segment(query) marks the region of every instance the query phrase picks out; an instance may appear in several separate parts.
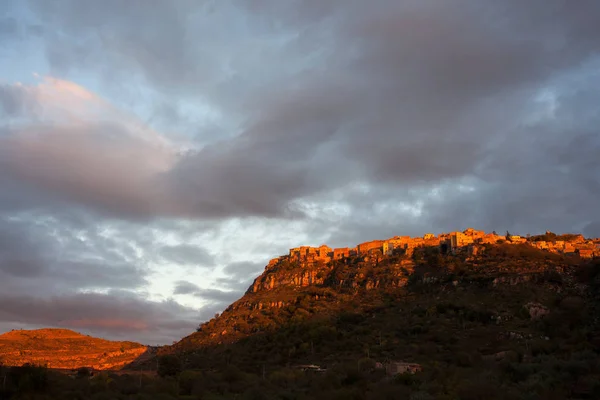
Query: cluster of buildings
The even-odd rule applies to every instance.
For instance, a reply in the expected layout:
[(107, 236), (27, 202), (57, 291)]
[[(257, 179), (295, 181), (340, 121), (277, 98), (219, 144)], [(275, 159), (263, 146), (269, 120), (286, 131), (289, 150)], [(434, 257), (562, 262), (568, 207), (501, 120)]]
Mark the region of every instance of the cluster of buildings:
[(587, 240), (581, 235), (575, 235), (568, 240), (540, 241), (530, 242), (531, 246), (544, 250), (556, 253), (573, 254), (579, 254), (579, 256), (585, 258), (600, 257), (600, 240)]
[(334, 260), (339, 260), (353, 256), (391, 255), (397, 253), (411, 255), (417, 247), (438, 247), (443, 255), (460, 251), (467, 251), (469, 255), (475, 255), (486, 244), (495, 244), (501, 242), (512, 244), (526, 243), (534, 247), (555, 253), (576, 254), (585, 258), (600, 257), (600, 240), (587, 240), (581, 235), (571, 235), (570, 240), (538, 241), (530, 241), (526, 238), (516, 235), (499, 235), (469, 228), (461, 232), (443, 233), (437, 236), (431, 233), (427, 233), (421, 237), (397, 236), (384, 240), (376, 240), (362, 243), (353, 248), (331, 248), (325, 245), (317, 247), (303, 246), (290, 249), (289, 254), (270, 261), (269, 266), (273, 266), (283, 259), (288, 258), (291, 262), (305, 263), (328, 262)]

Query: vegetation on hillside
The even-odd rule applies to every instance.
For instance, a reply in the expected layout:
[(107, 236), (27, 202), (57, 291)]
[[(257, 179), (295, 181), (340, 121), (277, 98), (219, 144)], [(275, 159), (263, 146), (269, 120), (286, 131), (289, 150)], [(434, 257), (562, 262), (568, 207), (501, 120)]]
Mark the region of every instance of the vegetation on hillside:
[[(277, 273), (295, 273), (294, 268), (317, 268), (323, 275), (323, 284), (304, 286), (284, 285), (256, 293), (248, 293), (217, 318), (202, 325), (200, 330), (175, 346), (164, 349), (160, 357), (136, 368), (148, 371), (99, 372), (91, 376), (82, 372), (70, 377), (35, 367), (2, 368), (0, 376), (7, 379), (0, 398), (147, 399), (361, 399), (600, 399), (600, 332), (599, 328), (600, 284), (600, 262), (549, 253), (524, 245), (489, 245), (480, 255), (443, 255), (435, 249), (424, 249), (410, 257), (403, 254), (365, 259), (349, 259), (323, 266), (296, 266)], [(423, 370), (414, 374), (391, 374), (384, 366), (396, 360), (419, 364)]]

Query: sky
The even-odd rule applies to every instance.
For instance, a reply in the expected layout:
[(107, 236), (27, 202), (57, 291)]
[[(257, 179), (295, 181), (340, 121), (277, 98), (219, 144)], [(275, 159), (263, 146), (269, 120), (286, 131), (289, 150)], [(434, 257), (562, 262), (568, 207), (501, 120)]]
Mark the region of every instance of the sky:
[(343, 247), (396, 235), (416, 236), (474, 228), (505, 233), (580, 232), (589, 237), (600, 237), (600, 4), (595, 0), (447, 0), (314, 0), (177, 0), (0, 0), (0, 330), (63, 327), (106, 338), (164, 345), (181, 338), (241, 296), (270, 259), (301, 245)]

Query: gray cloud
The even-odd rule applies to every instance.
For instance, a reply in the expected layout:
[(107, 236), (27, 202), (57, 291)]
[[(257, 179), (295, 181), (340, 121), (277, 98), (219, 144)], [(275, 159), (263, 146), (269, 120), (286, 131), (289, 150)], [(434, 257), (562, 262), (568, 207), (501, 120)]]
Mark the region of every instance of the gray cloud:
[(12, 329), (17, 325), (22, 328), (33, 328), (45, 326), (65, 327), (109, 338), (135, 340), (150, 344), (166, 344), (185, 335), (193, 330), (202, 311), (182, 306), (172, 300), (160, 301), (151, 301), (143, 290), (148, 284), (148, 277), (151, 271), (144, 267), (144, 260), (137, 258), (135, 249), (141, 242), (136, 240), (136, 233), (121, 227), (120, 232), (136, 245), (125, 242), (121, 238), (104, 235), (102, 226), (96, 227), (89, 215), (83, 214), (80, 219), (74, 212), (70, 217), (58, 220), (54, 217), (32, 214), (7, 217), (0, 216), (0, 302), (0, 330)]
[[(19, 308), (18, 291), (40, 291), (40, 308), (48, 307), (54, 293), (66, 304), (80, 295), (73, 290), (141, 290), (149, 281), (148, 264), (166, 262), (215, 268), (226, 264), (210, 289), (202, 289), (187, 280), (174, 283), (174, 294), (192, 294), (207, 304), (196, 317), (209, 317), (243, 292), (261, 269), (265, 255), (276, 256), (282, 245), (319, 244), (317, 240), (339, 247), (377, 238), (476, 228), (524, 233), (579, 231), (599, 237), (600, 161), (599, 114), (600, 3), (592, 0), (566, 4), (563, 0), (503, 1), (458, 0), (454, 2), (324, 0), (317, 2), (259, 0), (232, 3), (205, 1), (136, 1), (32, 0), (28, 3), (37, 21), (21, 20), (21, 14), (0, 16), (0, 46), (12, 40), (36, 40), (54, 75), (64, 78), (35, 85), (0, 85), (0, 176), (0, 286)], [(249, 244), (235, 228), (225, 229), (232, 218), (264, 235), (264, 226), (294, 231), (296, 236)], [(163, 243), (161, 231), (178, 232), (178, 239), (214, 240), (215, 247)], [(131, 301), (145, 313), (157, 306), (140, 295)], [(178, 325), (183, 318), (159, 314), (148, 321)], [(103, 88), (101, 99), (68, 80)], [(247, 252), (250, 263), (230, 262), (233, 251)], [(111, 227), (109, 234), (90, 228), (100, 221)], [(175, 332), (167, 326), (159, 334), (164, 338)], [(96, 295), (85, 298), (103, 303), (107, 299)], [(173, 311), (187, 317), (187, 308)], [(47, 321), (34, 315), (27, 321)]]
[(10, 117), (17, 117), (23, 115), (28, 111), (33, 111), (35, 105), (27, 95), (22, 87), (12, 85), (0, 84), (0, 112), (4, 115)]
[[(189, 2), (124, 5), (116, 1), (99, 7), (93, 3), (66, 0), (52, 3), (34, 1), (34, 8), (46, 22), (45, 30), (59, 25), (72, 36), (70, 45), (85, 39), (85, 48), (106, 56), (99, 65), (142, 71), (149, 82), (168, 96), (188, 96), (202, 88), (211, 107), (245, 121), (237, 134), (182, 156), (167, 174), (143, 181), (138, 173), (114, 182), (114, 188), (102, 184), (98, 175), (85, 186), (73, 188), (44, 176), (43, 182), (78, 201), (125, 214), (154, 214), (222, 218), (234, 215), (301, 216), (299, 204), (302, 199), (358, 182), (392, 185), (400, 188), (423, 183), (433, 186), (442, 181), (455, 181), (477, 174), (482, 167), (503, 158), (491, 145), (511, 135), (525, 117), (535, 94), (597, 55), (598, 6), (587, 2), (569, 7), (558, 1), (530, 4), (462, 1), (458, 4), (384, 1), (376, 8), (357, 1), (341, 5), (333, 1), (319, 7), (295, 2), (280, 6), (271, 2), (241, 3), (237, 6)], [(263, 49), (275, 59), (288, 58), (282, 63), (266, 64), (248, 52), (237, 52), (249, 43), (241, 39), (249, 34), (264, 35)], [(47, 39), (47, 50), (61, 52), (60, 60), (71, 68), (94, 69), (77, 49), (62, 49), (56, 40)], [(192, 20), (226, 19), (249, 22), (224, 34), (213, 22), (200, 29)], [(195, 42), (189, 42), (190, 33), (201, 29), (219, 32), (211, 47), (201, 34)], [(256, 72), (258, 65), (268, 71), (269, 81)], [(133, 15), (140, 21), (134, 31), (129, 21)], [(506, 162), (496, 168), (507, 171), (512, 166)], [(121, 174), (132, 166), (116, 165)], [(235, 87), (234, 96), (222, 95)], [(110, 170), (106, 176), (120, 175)]]
[(186, 335), (194, 329), (198, 312), (184, 307), (172, 301), (154, 302), (114, 292), (107, 295), (88, 293), (41, 298), (28, 295), (2, 295), (0, 299), (3, 305), (0, 311), (0, 326), (17, 323), (27, 326), (56, 326), (85, 331), (120, 340), (135, 338), (147, 344), (160, 344), (169, 343), (172, 339)]
[(263, 263), (244, 261), (242, 262), (235, 262), (231, 263), (224, 267), (223, 272), (229, 276), (233, 278), (242, 279), (256, 274), (256, 273), (261, 271), (264, 267)]
[(15, 18), (9, 17), (0, 18), (0, 41), (17, 35), (18, 31), (18, 24)]
[(186, 281), (177, 281), (175, 287), (173, 294), (190, 294), (214, 305), (216, 303), (221, 305), (221, 306), (229, 304), (240, 297), (239, 292), (227, 291), (217, 289), (205, 288), (201, 288), (196, 284)]
[(190, 282), (184, 281), (177, 281), (173, 293), (176, 294), (192, 294), (201, 289), (197, 286), (197, 285)]
[(215, 281), (218, 286), (229, 290), (237, 295), (234, 299), (242, 297), (245, 292), (251, 285), (254, 279), (263, 271), (259, 271), (254, 274), (248, 274), (246, 278), (242, 279), (228, 278), (217, 278)]
[(241, 295), (237, 292), (220, 290), (218, 289), (203, 289), (197, 290), (194, 294), (197, 297), (210, 302), (220, 304), (221, 306), (225, 306), (238, 299)]
[(249, 283), (243, 288), (239, 287), (240, 282), (236, 281), (232, 282), (227, 280), (217, 279), (216, 282), (219, 287), (224, 288), (229, 290), (224, 290), (208, 288), (201, 288), (197, 285), (188, 281), (180, 281), (176, 282), (174, 290), (174, 295), (191, 295), (205, 303), (199, 311), (197, 315), (197, 322), (209, 319), (224, 309), (230, 304), (242, 296)]
[(0, 217), (0, 273), (4, 277), (0, 281), (0, 289), (5, 292), (17, 293), (21, 292), (43, 294), (51, 294), (55, 289), (61, 292), (81, 290), (115, 288), (133, 289), (145, 285), (147, 271), (122, 253), (128, 251), (125, 244), (118, 244), (109, 239), (95, 236), (93, 230), (82, 231), (74, 229), (63, 221), (61, 225), (54, 219), (36, 221), (33, 215), (17, 218)]
[[(227, 277), (220, 277), (215, 280), (216, 286), (227, 290), (227, 292), (210, 294), (211, 293), (204, 293), (204, 297), (211, 297), (217, 300), (221, 300), (223, 306), (226, 306), (233, 301), (241, 297), (251, 285), (254, 279), (263, 272), (266, 262), (252, 262), (247, 261), (243, 262), (234, 262), (225, 266), (222, 271)], [(271, 255), (275, 258), (275, 249)]]
[[(49, 250), (47, 244), (43, 243), (39, 243), (39, 239), (31, 237), (24, 227), (16, 224), (0, 220), (0, 271), (9, 275), (20, 277), (35, 277), (40, 275), (45, 267), (43, 258), (41, 256), (45, 251)], [(35, 248), (39, 249), (39, 253), (31, 250)]]
[(169, 246), (165, 246), (160, 249), (160, 255), (165, 259), (178, 264), (189, 264), (208, 267), (215, 265), (215, 258), (205, 249), (197, 245), (193, 245), (181, 244), (183, 245)]
[(600, 221), (595, 221), (586, 225), (583, 231), (584, 233), (587, 237), (596, 238), (600, 238)]

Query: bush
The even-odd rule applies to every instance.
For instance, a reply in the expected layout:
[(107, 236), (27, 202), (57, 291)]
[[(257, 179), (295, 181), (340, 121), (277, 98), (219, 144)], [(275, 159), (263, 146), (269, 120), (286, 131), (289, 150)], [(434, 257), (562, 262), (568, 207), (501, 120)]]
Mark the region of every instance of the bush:
[(17, 385), (19, 392), (40, 391), (44, 391), (48, 386), (48, 371), (46, 367), (29, 364), (25, 364), (20, 367), (12, 367), (9, 372), (10, 380)]
[(175, 376), (179, 374), (182, 370), (182, 363), (178, 356), (172, 355), (165, 355), (158, 358), (158, 368), (157, 372), (159, 376), (164, 377), (171, 376)]
[(91, 372), (89, 368), (85, 367), (79, 367), (81, 368), (77, 369), (77, 377), (80, 378), (88, 378), (91, 376)]

